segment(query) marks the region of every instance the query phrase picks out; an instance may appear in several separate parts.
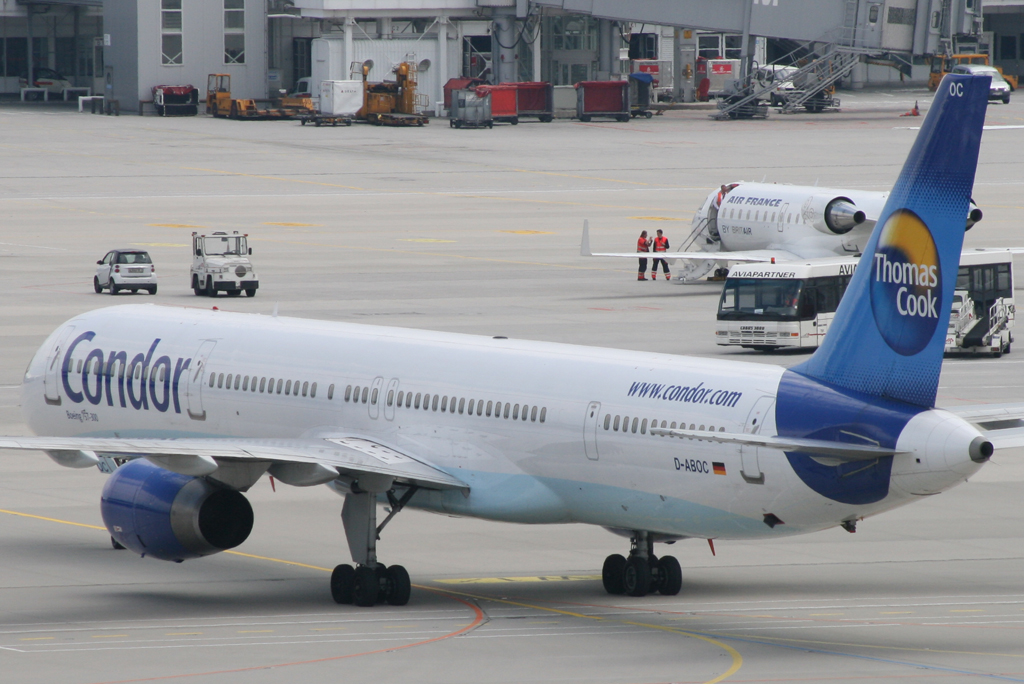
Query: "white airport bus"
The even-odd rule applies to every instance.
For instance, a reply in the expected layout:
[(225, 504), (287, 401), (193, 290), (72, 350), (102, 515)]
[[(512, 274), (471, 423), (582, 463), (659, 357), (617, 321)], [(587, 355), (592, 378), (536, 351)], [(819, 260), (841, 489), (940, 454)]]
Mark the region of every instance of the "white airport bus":
[(765, 351), (781, 348), (817, 348), (826, 333), (859, 260), (856, 256), (827, 259), (817, 259), (800, 262), (742, 264), (731, 267), (726, 279), (717, 314), (716, 341), (718, 345), (728, 346), (733, 345)]
[(1009, 250), (966, 250), (962, 252), (944, 351), (949, 354), (968, 353), (987, 353), (997, 357), (1010, 352), (1015, 314), (1015, 307), (1013, 283), (1013, 253)]

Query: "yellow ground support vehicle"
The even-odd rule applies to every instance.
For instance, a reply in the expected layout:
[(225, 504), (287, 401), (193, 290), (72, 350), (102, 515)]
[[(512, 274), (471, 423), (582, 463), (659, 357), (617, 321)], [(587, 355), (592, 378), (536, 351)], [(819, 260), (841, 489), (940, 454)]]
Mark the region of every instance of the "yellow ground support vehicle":
[[(955, 54), (944, 57), (938, 55), (931, 57), (931, 69), (927, 88), (932, 91), (936, 90), (943, 77), (952, 71), (953, 67), (962, 64), (983, 65), (987, 66), (991, 64), (988, 55), (983, 53), (966, 53), (962, 54)], [(997, 69), (1010, 86), (1012, 90), (1016, 90), (1018, 83), (1018, 76), (1005, 74), (1000, 66), (996, 66)]]
[(408, 62), (403, 62), (394, 67), (395, 81), (386, 81), (374, 83), (368, 81), (369, 65), (362, 66), (364, 100), (362, 107), (357, 114), (357, 118), (379, 125), (402, 126), (421, 126), (429, 122), (429, 118), (421, 113), (425, 98), (418, 98), (416, 92), (415, 66)]
[[(206, 113), (218, 117), (237, 119), (292, 119), (314, 114), (310, 100), (303, 98), (297, 106), (286, 106), (266, 108), (260, 108), (256, 99), (232, 99), (231, 94), (231, 76), (227, 74), (209, 74), (206, 101)], [(308, 102), (309, 106), (304, 106)]]

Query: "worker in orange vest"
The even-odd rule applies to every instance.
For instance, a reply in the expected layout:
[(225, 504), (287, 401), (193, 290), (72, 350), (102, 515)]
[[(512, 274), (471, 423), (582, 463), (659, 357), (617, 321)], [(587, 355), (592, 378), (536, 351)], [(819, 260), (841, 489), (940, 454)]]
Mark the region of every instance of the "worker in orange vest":
[[(651, 241), (646, 230), (643, 230), (637, 241), (637, 253), (646, 253), (650, 252)], [(648, 280), (645, 276), (648, 264), (648, 259), (645, 257), (639, 259), (638, 281), (644, 281)]]
[[(669, 241), (663, 234), (663, 230), (657, 229), (657, 236), (653, 241), (653, 252), (667, 252), (669, 248)], [(654, 258), (653, 262), (652, 271), (652, 280), (656, 280), (659, 262), (661, 265), (666, 281), (670, 280), (671, 276), (667, 262), (663, 259)]]

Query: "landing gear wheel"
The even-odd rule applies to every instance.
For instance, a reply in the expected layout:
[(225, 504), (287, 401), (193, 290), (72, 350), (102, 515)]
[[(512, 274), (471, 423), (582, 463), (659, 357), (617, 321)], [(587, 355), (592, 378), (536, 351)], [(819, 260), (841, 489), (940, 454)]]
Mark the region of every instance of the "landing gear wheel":
[(626, 564), (626, 560), (624, 556), (618, 554), (614, 554), (607, 557), (604, 562), (602, 570), (602, 583), (607, 593), (614, 595), (623, 595), (626, 591), (623, 578)]
[(256, 296), (256, 290), (255, 288), (251, 288), (249, 289), (245, 289), (245, 294), (246, 296), (251, 298)]
[(118, 550), (123, 550), (127, 548), (120, 544), (112, 535), (110, 539), (111, 543), (113, 549)]
[(651, 577), (650, 566), (647, 559), (636, 556), (632, 556), (626, 562), (623, 575), (623, 582), (626, 592), (629, 596), (640, 597), (644, 596), (649, 592), (651, 583)]
[(675, 557), (671, 556), (664, 556), (658, 561), (659, 577), (659, 583), (658, 590), (662, 595), (671, 596), (677, 595), (681, 588), (682, 582), (682, 578), (680, 565)]
[(353, 601), (353, 590), (355, 571), (351, 565), (345, 564), (337, 565), (332, 573), (330, 583), (332, 597), (337, 604), (351, 604)]
[(94, 289), (95, 293), (102, 293), (103, 288), (102, 287), (99, 283), (98, 278), (99, 277), (94, 276)]
[(353, 603), (358, 606), (365, 607), (372, 607), (377, 602), (380, 591), (380, 582), (375, 568), (368, 566), (360, 566), (355, 569), (352, 590)]
[(384, 585), (384, 597), (388, 604), (395, 606), (402, 606), (407, 604), (409, 600), (411, 592), (411, 582), (408, 574), (405, 568), (400, 565), (394, 565), (387, 568), (385, 572)]

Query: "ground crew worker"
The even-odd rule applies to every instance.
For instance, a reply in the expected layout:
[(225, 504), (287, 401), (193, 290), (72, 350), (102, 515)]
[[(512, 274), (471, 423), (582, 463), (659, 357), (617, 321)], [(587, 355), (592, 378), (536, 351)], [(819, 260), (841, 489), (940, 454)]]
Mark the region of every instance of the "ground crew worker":
[[(650, 252), (651, 241), (646, 230), (643, 230), (637, 241), (637, 253), (646, 253)], [(639, 259), (638, 281), (644, 281), (648, 280), (645, 276), (648, 264), (648, 259), (645, 257)]]
[[(669, 248), (669, 242), (667, 238), (663, 236), (663, 230), (657, 229), (657, 236), (653, 241), (653, 252), (666, 252)], [(652, 280), (656, 279), (659, 263), (660, 263), (666, 280), (670, 280), (671, 276), (667, 262), (663, 259), (654, 258), (653, 262), (652, 271)]]

